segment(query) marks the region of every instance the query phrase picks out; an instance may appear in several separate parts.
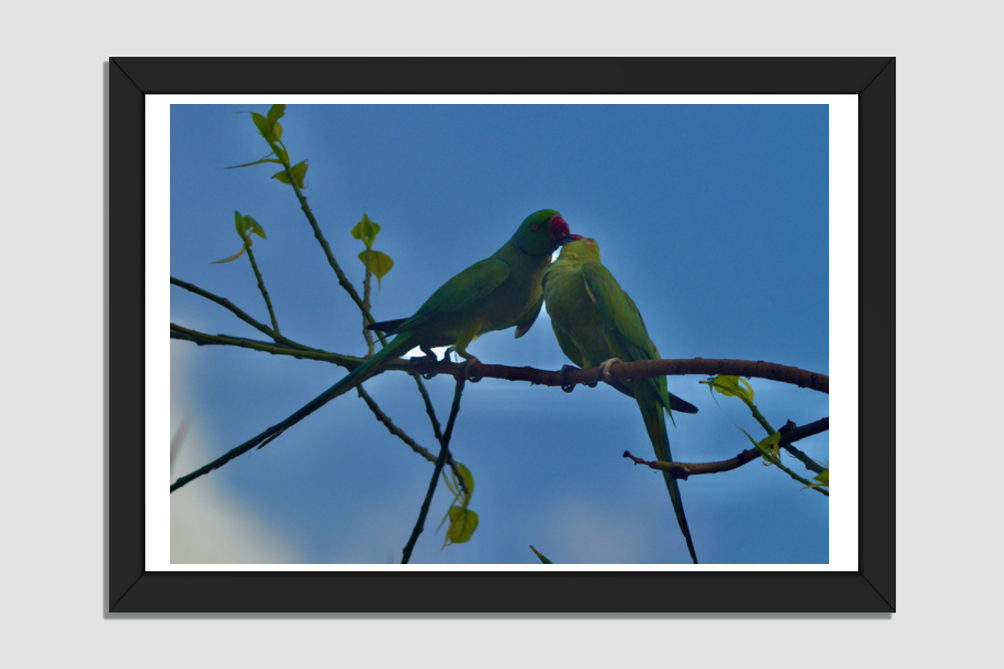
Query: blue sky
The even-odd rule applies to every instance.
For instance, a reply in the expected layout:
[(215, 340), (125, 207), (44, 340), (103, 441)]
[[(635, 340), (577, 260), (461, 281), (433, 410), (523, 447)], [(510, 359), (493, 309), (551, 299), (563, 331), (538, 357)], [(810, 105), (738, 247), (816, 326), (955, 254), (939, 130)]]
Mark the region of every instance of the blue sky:
[[(339, 262), (357, 286), (362, 281), (361, 244), (348, 233), (364, 212), (384, 227), (375, 245), (397, 263), (371, 298), (376, 319), (407, 317), (446, 279), (501, 247), (526, 215), (541, 208), (559, 209), (574, 232), (598, 239), (606, 265), (637, 304), (663, 357), (760, 359), (829, 374), (828, 115), (827, 105), (294, 105), (287, 108), (283, 138), (294, 162), (309, 158), (306, 196)], [(488, 378), (467, 387), (450, 450), (473, 471), (480, 526), (470, 542), (441, 550), (444, 530), (435, 531), (450, 499), (441, 487), (412, 560), (421, 563), (535, 563), (529, 543), (558, 563), (689, 563), (661, 475), (621, 459), (624, 449), (644, 458), (653, 456), (636, 403), (605, 386), (563, 391)], [(172, 495), (172, 559), (189, 562), (397, 563), (417, 515), (433, 467), (388, 433), (354, 394), (338, 398), (263, 449), (244, 456)], [(267, 113), (267, 106), (173, 105), (171, 111), (171, 275), (228, 298), (264, 323), (269, 319), (246, 257), (225, 265), (209, 264), (241, 248), (233, 226), (234, 209), (258, 219), (269, 237), (253, 246), (284, 335), (311, 346), (359, 356), (365, 353), (358, 312), (329, 269), (290, 188), (270, 179), (274, 166), (222, 169), (260, 158), (269, 150), (241, 109)], [(172, 479), (209, 461), (294, 411), (345, 374), (336, 366), (240, 350), (172, 342), (172, 426), (187, 416), (193, 426), (172, 471)], [(756, 461), (738, 470), (684, 481), (680, 487), (698, 555), (704, 563), (827, 563), (829, 501)], [(765, 436), (740, 401), (719, 397), (717, 405), (697, 377), (669, 377), (669, 388), (701, 409), (696, 416), (678, 415), (668, 434), (677, 460), (699, 462), (730, 458), (750, 444), (737, 425), (758, 438)], [(544, 312), (527, 335), (515, 341), (512, 330), (487, 334), (469, 348), (484, 362), (557, 369), (566, 364)], [(428, 449), (436, 447), (415, 383), (401, 373), (385, 373), (364, 386), (395, 422)], [(776, 428), (789, 419), (801, 424), (829, 415), (828, 396), (754, 378), (757, 405)], [(262, 335), (217, 306), (172, 286), (171, 321), (195, 330), (256, 338)], [(426, 381), (444, 423), (453, 391), (451, 378)], [(817, 460), (829, 461), (826, 434), (799, 443)]]

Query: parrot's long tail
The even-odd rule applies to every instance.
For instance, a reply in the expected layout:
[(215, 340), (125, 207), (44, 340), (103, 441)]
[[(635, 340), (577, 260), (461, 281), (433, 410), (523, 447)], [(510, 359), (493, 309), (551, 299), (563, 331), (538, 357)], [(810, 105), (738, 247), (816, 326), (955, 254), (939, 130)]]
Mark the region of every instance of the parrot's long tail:
[(383, 362), (412, 348), (409, 344), (412, 333), (405, 333), (398, 336), (387, 345), (313, 400), (282, 421), (268, 428), (256, 436), (231, 450), (219, 458), (185, 476), (178, 479), (171, 485), (171, 493), (193, 480), (220, 467), (236, 457), (253, 449), (263, 447), (287, 429), (315, 411), (334, 398), (351, 390), (380, 371)]
[[(638, 392), (636, 398), (642, 413), (645, 425), (653, 445), (657, 459), (663, 461), (673, 461), (665, 422), (665, 415), (661, 403), (655, 398), (644, 401), (642, 397), (645, 393)], [(663, 470), (663, 473), (679, 526), (684, 536), (689, 552), (694, 564), (699, 564), (684, 510), (678, 482), (669, 472)]]

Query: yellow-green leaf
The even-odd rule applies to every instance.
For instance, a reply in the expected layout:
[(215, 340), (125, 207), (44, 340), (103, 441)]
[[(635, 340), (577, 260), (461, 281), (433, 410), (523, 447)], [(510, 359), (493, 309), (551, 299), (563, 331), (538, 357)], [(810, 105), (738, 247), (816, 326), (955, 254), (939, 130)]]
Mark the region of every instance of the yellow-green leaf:
[(750, 383), (745, 379), (736, 376), (718, 375), (708, 381), (713, 389), (726, 396), (735, 396), (739, 398), (747, 404), (753, 404), (754, 392)]
[(758, 442), (756, 441), (744, 430), (740, 426), (736, 426), (743, 432), (759, 451), (764, 459), (771, 463), (776, 462), (779, 456), (779, 441), (781, 434), (775, 433)]
[(360, 260), (378, 280), (378, 287), (383, 276), (387, 274), (394, 265), (393, 260), (387, 255), (382, 252), (367, 249), (361, 252), (358, 256)]
[(269, 115), (267, 118), (255, 112), (251, 112), (255, 124), (259, 132), (271, 146), (280, 140), (282, 135), (282, 126), (277, 122), (278, 116), (273, 117), (271, 109)]
[(244, 216), (245, 224), (245, 228), (248, 234), (256, 234), (265, 240), (266, 238), (265, 232), (260, 224), (250, 216)]
[(370, 220), (364, 211), (362, 219), (352, 228), (351, 232), (352, 238), (361, 239), (367, 248), (371, 248), (377, 236), (381, 229), (380, 225)]
[(827, 468), (813, 479), (814, 481), (818, 481), (821, 485), (829, 487), (829, 479), (828, 477), (829, 471)]
[(478, 515), (473, 511), (464, 507), (452, 506), (448, 513), (451, 522), (446, 534), (444, 546), (456, 543), (464, 543), (469, 541), (477, 527), (479, 520)]
[(231, 262), (236, 259), (243, 255), (247, 248), (247, 245), (243, 245), (239, 252), (227, 258), (215, 261), (210, 264), (219, 264)]
[(285, 104), (273, 104), (270, 109), (267, 115), (267, 119), (273, 123), (283, 116), (286, 106)]
[(235, 211), (235, 227), (238, 234), (245, 243), (246, 246), (251, 246), (252, 242), (248, 235), (252, 233), (257, 235), (266, 240), (266, 236), (262, 227), (256, 220), (249, 216), (240, 215), (239, 211)]
[(551, 560), (550, 560), (538, 551), (531, 545), (529, 547), (536, 555), (540, 561), (544, 564), (553, 564)]
[[(298, 188), (304, 189), (304, 179), (308, 166), (306, 159), (290, 168), (289, 171), (292, 175)], [(290, 184), (290, 180), (286, 173), (286, 169), (275, 174), (272, 178), (276, 179), (285, 184)]]
[(271, 127), (273, 122), (269, 121), (268, 118), (256, 112), (251, 112), (254, 123), (260, 134), (270, 143), (274, 141), (271, 135)]
[(280, 160), (273, 158), (264, 157), (264, 158), (253, 162), (227, 167), (223, 169), (235, 169), (259, 164), (268, 163), (282, 164)]
[(474, 479), (469, 469), (464, 465), (460, 463), (456, 463), (464, 484), (466, 491), (465, 497), (462, 506), (467, 507), (474, 490)]
[(766, 451), (770, 453), (772, 462), (778, 462), (780, 455), (780, 448), (779, 443), (780, 437), (780, 433), (774, 433), (759, 442), (758, 447), (762, 452)]

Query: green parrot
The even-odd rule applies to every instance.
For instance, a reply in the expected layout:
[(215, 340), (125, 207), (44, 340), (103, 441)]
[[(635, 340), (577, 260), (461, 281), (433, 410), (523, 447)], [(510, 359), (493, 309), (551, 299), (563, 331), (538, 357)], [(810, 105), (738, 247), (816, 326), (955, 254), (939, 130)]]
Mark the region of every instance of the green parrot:
[[(545, 272), (543, 290), (547, 310), (559, 345), (568, 358), (584, 369), (608, 365), (615, 359), (630, 361), (657, 359), (661, 357), (655, 345), (649, 337), (641, 315), (633, 300), (621, 288), (609, 270), (601, 264), (599, 247), (595, 240), (573, 235), (574, 241), (564, 245), (559, 256)], [(663, 411), (677, 410), (686, 413), (697, 413), (697, 408), (668, 392), (665, 377), (660, 377), (623, 381), (611, 379), (606, 382), (636, 400), (658, 460), (673, 461)], [(679, 525), (694, 563), (698, 562), (683, 507), (677, 480), (667, 472), (663, 472)]]
[(261, 447), (332, 399), (350, 390), (381, 371), (386, 363), (416, 347), (435, 358), (432, 347), (450, 346), (470, 363), (477, 360), (465, 350), (471, 342), (482, 334), (516, 326), (515, 336), (519, 338), (528, 331), (536, 319), (543, 303), (542, 278), (553, 253), (559, 246), (572, 240), (568, 224), (556, 210), (542, 210), (527, 216), (510, 240), (490, 257), (472, 265), (446, 282), (409, 318), (370, 325), (372, 329), (387, 331), (396, 336), (386, 346), (313, 400), (281, 422), (274, 425), (207, 466), (175, 482), (172, 490), (196, 476), (216, 468), (232, 458), (256, 447)]

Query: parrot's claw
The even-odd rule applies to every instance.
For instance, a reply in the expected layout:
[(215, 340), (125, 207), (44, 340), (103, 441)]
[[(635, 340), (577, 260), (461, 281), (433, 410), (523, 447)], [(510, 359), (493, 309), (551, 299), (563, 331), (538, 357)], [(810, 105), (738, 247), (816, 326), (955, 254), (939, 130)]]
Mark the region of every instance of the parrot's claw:
[[(423, 364), (430, 364), (438, 362), (439, 360), (435, 353), (430, 349), (423, 348), (424, 356), (420, 359)], [(437, 372), (428, 372), (422, 374), (422, 378), (429, 380), (437, 376)]]
[(562, 382), (560, 387), (565, 392), (570, 393), (573, 391), (576, 384), (573, 382), (568, 382), (567, 377), (568, 373), (578, 368), (568, 365), (563, 365), (561, 371)]
[(607, 360), (600, 364), (600, 368), (602, 373), (602, 377), (605, 382), (611, 382), (610, 370), (609, 372), (610, 366), (614, 363), (619, 363), (624, 362), (617, 358), (612, 358)]
[(482, 369), (482, 364), (475, 356), (470, 356), (464, 365), (464, 376), (472, 383), (476, 383), (482, 380), (483, 376)]

